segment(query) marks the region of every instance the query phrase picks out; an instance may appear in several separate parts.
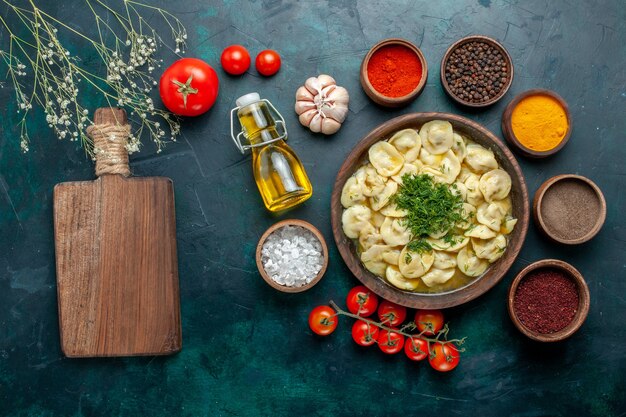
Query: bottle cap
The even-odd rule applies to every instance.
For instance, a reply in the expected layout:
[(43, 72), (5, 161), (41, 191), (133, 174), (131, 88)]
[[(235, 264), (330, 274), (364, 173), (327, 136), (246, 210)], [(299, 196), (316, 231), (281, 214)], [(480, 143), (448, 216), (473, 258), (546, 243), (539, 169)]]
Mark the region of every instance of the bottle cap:
[(236, 103), (237, 107), (243, 107), (261, 100), (260, 97), (259, 93), (255, 92), (254, 92), (243, 95), (236, 100)]

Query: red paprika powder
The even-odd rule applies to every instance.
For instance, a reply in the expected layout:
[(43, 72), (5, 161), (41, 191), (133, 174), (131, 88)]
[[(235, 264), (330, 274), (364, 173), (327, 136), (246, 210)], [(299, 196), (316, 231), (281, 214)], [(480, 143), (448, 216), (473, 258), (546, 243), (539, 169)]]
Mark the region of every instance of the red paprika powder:
[(367, 75), (371, 84), (376, 91), (388, 97), (401, 97), (409, 94), (417, 87), (420, 82), (422, 75), (422, 65), (417, 55), (408, 47), (401, 45), (386, 45), (374, 52), (369, 61), (367, 67)]

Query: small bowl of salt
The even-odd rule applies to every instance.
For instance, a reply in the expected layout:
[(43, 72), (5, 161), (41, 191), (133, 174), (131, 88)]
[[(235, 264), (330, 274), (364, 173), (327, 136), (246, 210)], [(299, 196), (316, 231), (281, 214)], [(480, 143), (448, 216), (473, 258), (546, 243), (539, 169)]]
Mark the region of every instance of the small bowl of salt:
[(279, 291), (291, 293), (301, 292), (309, 289), (319, 282), (327, 269), (328, 261), (328, 250), (323, 236), (317, 228), (305, 221), (294, 219), (288, 219), (277, 223), (268, 228), (259, 241), (256, 252), (256, 261), (259, 272), (265, 281), (271, 286)]

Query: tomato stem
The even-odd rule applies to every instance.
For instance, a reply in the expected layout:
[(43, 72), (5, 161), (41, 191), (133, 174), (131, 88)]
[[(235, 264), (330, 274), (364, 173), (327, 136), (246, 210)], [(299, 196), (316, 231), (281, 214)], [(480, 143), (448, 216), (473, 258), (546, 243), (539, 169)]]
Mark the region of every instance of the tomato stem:
[[(357, 314), (353, 314), (340, 308), (333, 300), (329, 300), (329, 304), (336, 312), (336, 316), (343, 315), (357, 320), (361, 320), (369, 324), (390, 332), (394, 332), (402, 335), (412, 340), (413, 337), (418, 337), (428, 342), (430, 347), (430, 343), (441, 343), (439, 344), (453, 343), (459, 346), (465, 343), (465, 337), (461, 339), (439, 340), (440, 336), (447, 337), (449, 329), (446, 323), (444, 327), (434, 338), (424, 336), (425, 332), (428, 332), (428, 328), (417, 334), (411, 334), (406, 332), (407, 329), (412, 330), (416, 328), (415, 322), (409, 322), (399, 329), (395, 329), (387, 326), (382, 323), (377, 322), (368, 318), (362, 317)], [(459, 349), (459, 351), (463, 351), (463, 349)]]
[(177, 80), (172, 80), (172, 82), (179, 87), (177, 91), (183, 95), (184, 108), (187, 108), (187, 99), (189, 94), (198, 94), (198, 89), (191, 87), (191, 83), (193, 78), (193, 74), (191, 74), (185, 83), (183, 83)]

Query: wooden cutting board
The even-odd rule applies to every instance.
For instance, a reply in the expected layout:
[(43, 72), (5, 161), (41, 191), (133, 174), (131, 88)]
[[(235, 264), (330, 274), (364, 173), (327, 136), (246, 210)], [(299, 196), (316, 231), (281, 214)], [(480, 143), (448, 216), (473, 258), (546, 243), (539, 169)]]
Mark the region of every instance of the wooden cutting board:
[[(61, 183), (54, 187), (54, 222), (59, 316), (62, 351), (69, 357), (124, 356), (173, 354), (182, 348), (173, 184), (169, 177), (128, 178), (124, 175), (103, 173), (95, 181)], [(94, 125), (89, 132), (100, 132), (100, 139), (110, 134), (103, 146), (128, 138), (111, 131), (127, 124), (126, 113), (122, 109), (105, 108), (94, 112)], [(128, 158), (124, 147), (122, 158), (113, 158), (114, 171), (120, 167), (129, 175)], [(113, 154), (97, 154), (96, 171), (107, 171), (105, 159)]]

